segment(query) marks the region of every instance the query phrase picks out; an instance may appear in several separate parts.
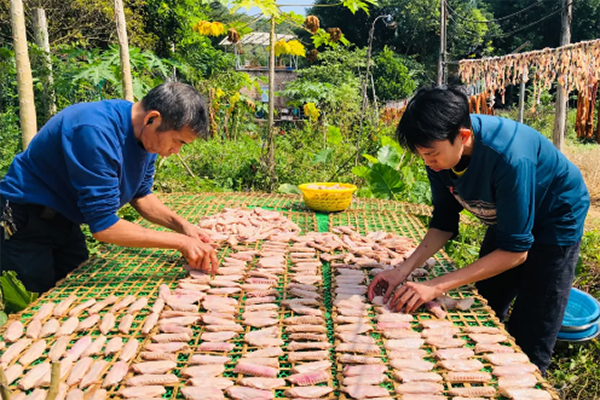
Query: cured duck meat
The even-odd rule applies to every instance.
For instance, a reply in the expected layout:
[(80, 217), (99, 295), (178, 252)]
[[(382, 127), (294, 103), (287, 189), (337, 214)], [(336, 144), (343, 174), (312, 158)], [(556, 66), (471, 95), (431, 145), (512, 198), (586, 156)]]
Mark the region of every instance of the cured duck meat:
[(284, 379), (274, 378), (249, 377), (246, 377), (239, 380), (238, 383), (239, 385), (253, 388), (257, 389), (268, 390), (272, 390), (286, 385)]
[(245, 357), (238, 360), (241, 362), (248, 362), (254, 364), (267, 366), (275, 368), (279, 368), (280, 367), (278, 358), (251, 358)]
[(184, 397), (188, 400), (225, 400), (225, 398), (222, 390), (218, 388), (206, 385), (202, 385), (202, 387), (196, 387), (190, 386), (182, 387), (180, 390)]
[(521, 388), (510, 388), (508, 389), (502, 389), (501, 394), (513, 400), (551, 400), (552, 396), (546, 391), (541, 389)]
[(348, 394), (350, 396), (355, 399), (361, 399), (377, 397), (382, 397), (389, 396), (389, 392), (384, 388), (379, 386), (367, 385), (354, 385), (341, 388), (341, 390)]
[(534, 364), (530, 363), (522, 363), (518, 364), (512, 364), (501, 366), (495, 366), (492, 371), (493, 375), (500, 377), (504, 376), (519, 375), (523, 374), (532, 373), (538, 370)]
[(126, 375), (129, 369), (128, 364), (123, 361), (117, 361), (112, 367), (107, 374), (102, 384), (102, 387), (105, 388), (111, 387), (119, 384), (123, 379)]
[(253, 352), (249, 352), (245, 354), (245, 357), (250, 358), (260, 358), (279, 357), (283, 355), (284, 354), (283, 350), (279, 347), (268, 347)]
[(181, 375), (189, 377), (215, 377), (222, 374), (225, 370), (224, 364), (208, 364), (204, 365), (199, 365), (185, 368), (181, 370)]
[(499, 334), (475, 334), (473, 333), (468, 336), (474, 341), (479, 344), (494, 344), (502, 342), (506, 342), (508, 339), (505, 335)]
[[(257, 347), (262, 347), (279, 346), (284, 345), (284, 341), (278, 338), (263, 337), (249, 338), (246, 337), (245, 340), (250, 346)], [(324, 348), (322, 343), (321, 346), (317, 345), (312, 348)], [(294, 349), (288, 347), (289, 351)], [(329, 346), (331, 344), (327, 343)]]
[(95, 361), (92, 365), (89, 370), (82, 379), (79, 385), (79, 389), (85, 389), (97, 382), (100, 378), (108, 365), (107, 361), (101, 359)]
[(376, 341), (373, 337), (364, 335), (357, 335), (350, 333), (339, 333), (341, 334), (336, 334), (336, 337), (340, 339), (342, 342), (349, 343), (355, 343), (374, 344), (377, 342)]
[(144, 351), (140, 353), (141, 358), (148, 361), (162, 361), (160, 360), (176, 361), (177, 359), (177, 354), (172, 353), (152, 352), (146, 352)]
[(390, 365), (394, 368), (400, 370), (408, 370), (422, 372), (428, 372), (432, 370), (435, 366), (435, 364), (431, 362), (423, 360), (417, 359), (394, 359), (390, 361)]
[(293, 374), (285, 378), (290, 382), (295, 385), (300, 386), (310, 386), (325, 382), (331, 379), (330, 371), (322, 370), (317, 371), (313, 371), (304, 373)]
[(99, 322), (100, 318), (99, 314), (94, 314), (79, 322), (79, 323), (76, 329), (77, 332), (80, 332), (90, 330)]
[(427, 381), (420, 381), (418, 382), (413, 382), (403, 383), (397, 386), (396, 387), (396, 392), (401, 395), (408, 394), (439, 394), (444, 391), (444, 386), (438, 383)]
[(61, 336), (65, 335), (68, 336), (72, 334), (77, 328), (79, 324), (79, 321), (77, 317), (70, 317), (64, 322), (62, 324), (56, 333), (57, 336)]
[(490, 383), (492, 379), (492, 375), (486, 372), (474, 371), (469, 372), (449, 372), (446, 376), (446, 380), (451, 383)]
[(366, 354), (371, 354), (373, 355), (381, 353), (381, 349), (377, 345), (373, 344), (361, 343), (340, 343), (335, 348), (337, 352), (346, 352)]
[(19, 360), (19, 363), (24, 366), (26, 366), (33, 362), (42, 356), (46, 348), (46, 341), (42, 339), (37, 341), (23, 354)]
[(401, 350), (394, 350), (388, 353), (388, 359), (422, 359), (428, 356), (427, 350), (422, 349), (403, 349)]
[(525, 363), (529, 362), (529, 359), (526, 354), (522, 353), (493, 353), (484, 355), (484, 358), (494, 365), (507, 365)]
[(467, 333), (484, 334), (502, 334), (502, 331), (498, 328), (494, 327), (482, 326), (464, 326), (461, 328), (463, 332)]
[(105, 357), (110, 355), (115, 354), (122, 350), (123, 346), (123, 342), (122, 338), (117, 336), (110, 339), (106, 345), (104, 353)]
[(152, 386), (138, 387), (134, 387), (126, 388), (122, 389), (119, 393), (122, 397), (127, 398), (148, 398), (159, 397), (167, 393), (163, 386), (157, 385), (150, 385)]
[(374, 357), (365, 356), (348, 354), (343, 354), (338, 357), (338, 361), (343, 364), (381, 364), (384, 362), (380, 358)]
[(47, 321), (42, 327), (39, 337), (42, 338), (49, 337), (47, 336), (53, 335), (57, 332), (60, 327), (60, 322), (56, 319), (52, 318)]
[(254, 388), (238, 386), (233, 386), (226, 389), (226, 393), (232, 398), (236, 400), (270, 400), (275, 398), (272, 392), (268, 390), (254, 389)]
[(6, 342), (13, 343), (20, 339), (23, 336), (24, 332), (24, 328), (23, 324), (19, 321), (15, 321), (10, 324), (6, 330), (3, 336), (3, 337)]
[(163, 311), (165, 304), (165, 303), (164, 299), (160, 298), (158, 298), (154, 303), (151, 308), (151, 312), (155, 314), (159, 314)]
[(383, 332), (384, 337), (387, 339), (411, 339), (420, 338), (421, 334), (418, 332), (408, 329), (400, 329), (396, 330), (387, 330)]
[(72, 317), (78, 317), (82, 312), (91, 307), (96, 303), (96, 299), (89, 299), (73, 308), (69, 311), (68, 315)]
[(455, 335), (460, 333), (460, 329), (457, 327), (444, 327), (442, 328), (434, 328), (424, 329), (421, 333), (421, 337), (425, 338), (433, 336), (446, 336), (451, 337)]
[(478, 387), (472, 386), (474, 387), (450, 388), (448, 391), (449, 394), (453, 396), (459, 396), (471, 398), (474, 397), (491, 397), (496, 395), (496, 389), (491, 386), (484, 386)]
[(92, 396), (91, 396), (90, 400), (106, 400), (108, 396), (108, 394), (106, 390), (102, 389), (98, 389), (94, 391)]
[(308, 386), (304, 387), (295, 387), (285, 390), (284, 395), (291, 398), (302, 398), (307, 399), (311, 398), (315, 399), (323, 397), (334, 391), (334, 389), (330, 387), (324, 386)]
[[(224, 331), (226, 332), (206, 332), (202, 333), (200, 338), (202, 341), (215, 342), (224, 342), (232, 339), (238, 336), (239, 335), (235, 332), (230, 332)], [(185, 341), (189, 341), (189, 338), (188, 340)]]
[[(201, 377), (199, 378), (189, 378), (188, 382), (192, 387), (196, 387), (196, 391), (200, 387), (205, 387), (205, 386), (218, 388), (219, 389), (224, 390), (229, 387), (233, 386), (233, 382), (227, 378), (217, 377)], [(253, 379), (259, 379), (258, 377)], [(241, 378), (244, 379), (249, 379), (247, 378)]]
[(159, 313), (153, 312), (146, 319), (141, 330), (142, 335), (143, 334), (148, 334), (156, 325), (159, 319)]
[(95, 314), (99, 312), (108, 306), (114, 304), (117, 300), (118, 302), (118, 297), (114, 295), (110, 295), (110, 296), (100, 301), (95, 303), (88, 311), (89, 315)]
[(390, 351), (394, 350), (405, 349), (416, 349), (421, 347), (425, 342), (423, 339), (414, 339), (410, 338), (408, 339), (394, 339), (385, 341), (384, 345), (385, 349)]
[(226, 356), (206, 355), (198, 354), (194, 354), (189, 358), (189, 363), (193, 365), (196, 364), (202, 365), (213, 364), (225, 364), (231, 361), (231, 358)]
[[(287, 346), (288, 351), (309, 350), (313, 349), (314, 350), (325, 350), (330, 348), (333, 346), (328, 342), (299, 342), (291, 341)], [(346, 350), (349, 352), (353, 352), (353, 350)], [(282, 343), (283, 345), (283, 340)]]
[(499, 378), (497, 383), (500, 390), (514, 388), (533, 388), (538, 382), (537, 378), (534, 374), (528, 373), (529, 374), (514, 375), (504, 376)]
[(509, 346), (498, 344), (492, 344), (478, 343), (475, 347), (475, 353), (479, 354), (486, 353), (514, 353), (515, 349)]
[(78, 298), (77, 296), (73, 295), (69, 295), (68, 297), (60, 302), (55, 306), (53, 311), (53, 315), (57, 317), (61, 317), (65, 315), (71, 306)]
[[(123, 346), (123, 348), (119, 357), (119, 360), (127, 362), (131, 360), (135, 355), (137, 351), (139, 344), (138, 340), (134, 338), (130, 338), (127, 343)], [(149, 344), (147, 347), (150, 346)]]
[(159, 319), (158, 324), (160, 325), (158, 326), (167, 325), (172, 325), (187, 326), (192, 325), (200, 321), (201, 318), (198, 316), (188, 316), (186, 317), (179, 317)]
[(75, 386), (79, 384), (83, 378), (90, 368), (94, 361), (91, 357), (85, 357), (78, 361), (73, 367), (67, 379), (66, 383), (70, 386)]
[(9, 367), (4, 370), (4, 373), (7, 381), (7, 385), (11, 385), (14, 381), (22, 375), (24, 370), (23, 366), (17, 363), (15, 363)]
[(329, 351), (307, 351), (305, 352), (292, 352), (288, 353), (288, 362), (307, 361), (319, 361), (326, 360), (329, 356)]
[(129, 307), (127, 311), (128, 314), (134, 314), (140, 311), (147, 306), (148, 302), (148, 301), (147, 297), (140, 297), (140, 298), (133, 302)]
[(134, 320), (134, 316), (130, 314), (125, 314), (127, 315), (122, 316), (118, 328), (119, 332), (120, 332), (125, 335), (128, 335)]
[(473, 359), (466, 359), (468, 360), (461, 359), (456, 360), (443, 360), (439, 362), (439, 366), (446, 369), (450, 371), (461, 372), (466, 372), (477, 371), (481, 370), (484, 366), (479, 360)]
[[(158, 343), (182, 342), (189, 342), (191, 339), (191, 335), (188, 333), (171, 333), (167, 334), (156, 334), (151, 336), (152, 341)], [(202, 339), (205, 340), (207, 339)]]
[(431, 336), (425, 339), (426, 343), (439, 349), (453, 348), (458, 347), (465, 347), (466, 341), (462, 339), (456, 338), (450, 338), (446, 336)]
[(179, 379), (176, 375), (172, 374), (146, 374), (130, 377), (126, 382), (127, 386), (142, 387), (154, 385), (173, 385), (178, 383)]
[(378, 365), (368, 364), (366, 365), (359, 365), (345, 366), (343, 370), (343, 376), (348, 377), (366, 375), (375, 375), (382, 374), (387, 371), (387, 367), (384, 365)]
[(86, 349), (91, 345), (93, 340), (91, 336), (85, 336), (77, 340), (73, 345), (66, 353), (66, 357), (73, 361), (77, 361), (81, 356)]
[(344, 386), (365, 385), (377, 385), (383, 383), (387, 379), (386, 375), (382, 374), (374, 375), (365, 375), (346, 377), (344, 378), (342, 383)]
[(105, 335), (107, 335), (114, 327), (116, 322), (116, 318), (114, 314), (108, 312), (102, 317), (102, 321), (99, 327), (100, 332)]
[(405, 370), (395, 371), (393, 373), (396, 378), (400, 381), (404, 383), (417, 382), (427, 381), (428, 382), (440, 382), (443, 380), (442, 376), (437, 373), (431, 372), (424, 372)]
[(429, 320), (423, 320), (419, 321), (420, 325), (425, 329), (429, 328), (433, 329), (435, 328), (452, 327), (453, 325), (452, 321), (431, 319)]
[(51, 348), (48, 354), (48, 358), (53, 362), (57, 361), (65, 355), (67, 347), (70, 342), (71, 338), (67, 336), (63, 336), (58, 338)]
[(253, 364), (249, 362), (240, 361), (234, 368), (233, 372), (252, 376), (270, 378), (276, 378), (279, 372), (277, 368), (257, 364)]
[(42, 327), (42, 324), (40, 320), (34, 318), (34, 319), (30, 320), (26, 330), (26, 337), (33, 339), (38, 339), (40, 336), (41, 331)]
[(86, 348), (82, 354), (83, 357), (92, 356), (96, 355), (101, 354), (102, 350), (107, 339), (105, 335), (100, 335)]
[(474, 356), (475, 354), (472, 349), (466, 348), (449, 348), (447, 349), (440, 349), (433, 353), (435, 357), (441, 360), (449, 360), (468, 359)]
[(235, 347), (235, 344), (231, 343), (223, 342), (204, 342), (206, 343), (201, 343), (198, 348), (200, 351), (217, 352), (228, 352), (232, 351)]
[(39, 320), (40, 322), (44, 320), (48, 317), (52, 315), (54, 310), (55, 304), (50, 302), (49, 303), (45, 303), (40, 306), (37, 311), (33, 318)]
[(331, 367), (331, 361), (323, 361), (310, 362), (302, 364), (297, 364), (292, 367), (291, 372), (295, 374), (311, 372), (325, 370), (329, 370)]
[(50, 362), (44, 362), (46, 363), (39, 364), (35, 366), (25, 374), (25, 376), (20, 379), (17, 385), (21, 390), (29, 390), (38, 386), (39, 386), (38, 382), (50, 371)]
[(110, 309), (110, 313), (115, 313), (127, 307), (136, 301), (136, 297), (133, 295), (129, 295), (124, 298), (113, 305)]

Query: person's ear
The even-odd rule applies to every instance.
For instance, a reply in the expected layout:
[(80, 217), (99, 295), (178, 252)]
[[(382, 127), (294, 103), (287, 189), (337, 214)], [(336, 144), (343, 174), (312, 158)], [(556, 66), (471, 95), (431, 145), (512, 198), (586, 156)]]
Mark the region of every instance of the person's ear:
[(459, 132), (463, 144), (467, 142), (467, 141), (470, 137), (472, 133), (470, 129), (466, 128), (461, 128)]
[[(160, 113), (157, 111), (153, 110), (153, 111), (148, 112), (145, 117), (146, 122), (145, 123), (146, 127), (147, 125), (151, 125), (158, 119), (160, 119)], [(159, 122), (160, 124), (160, 121), (156, 121)]]

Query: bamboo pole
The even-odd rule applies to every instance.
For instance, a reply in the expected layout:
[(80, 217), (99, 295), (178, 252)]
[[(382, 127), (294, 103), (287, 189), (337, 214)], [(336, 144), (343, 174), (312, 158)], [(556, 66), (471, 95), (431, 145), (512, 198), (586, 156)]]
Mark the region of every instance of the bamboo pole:
[(41, 8), (37, 8), (33, 10), (33, 24), (35, 41), (38, 46), (44, 52), (43, 63), (47, 74), (43, 80), (46, 106), (47, 108), (48, 118), (56, 114), (56, 98), (54, 89), (54, 85), (49, 40), (45, 10)]
[(12, 393), (8, 387), (8, 384), (7, 379), (4, 373), (4, 368), (0, 368), (0, 393), (2, 400), (11, 400)]
[(123, 93), (123, 98), (132, 102), (134, 101), (132, 79), (128, 44), (128, 40), (124, 10), (122, 0), (114, 0), (115, 8), (115, 13), (117, 33), (120, 51), (120, 57)]
[(276, 178), (275, 173), (275, 162), (274, 123), (275, 82), (275, 53), (276, 31), (276, 21), (274, 16), (271, 17), (270, 34), (269, 69), (268, 119), (267, 148), (266, 158), (267, 174), (269, 178), (269, 189), (273, 190)]
[(58, 394), (59, 390), (60, 378), (60, 362), (54, 361), (51, 366), (51, 374), (50, 387), (47, 393), (46, 400), (54, 400)]

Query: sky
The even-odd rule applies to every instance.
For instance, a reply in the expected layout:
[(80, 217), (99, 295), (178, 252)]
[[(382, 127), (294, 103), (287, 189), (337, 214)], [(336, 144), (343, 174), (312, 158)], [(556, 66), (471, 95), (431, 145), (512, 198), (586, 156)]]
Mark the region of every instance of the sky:
[[(306, 9), (310, 7), (314, 2), (314, 0), (277, 0), (277, 4), (281, 5), (292, 4), (307, 4), (307, 7), (301, 6), (285, 6), (280, 8), (284, 12), (288, 12), (292, 11), (295, 13), (302, 15), (306, 15)], [(260, 12), (258, 8), (253, 8), (246, 10), (242, 8), (240, 11), (245, 13), (249, 15), (253, 15)]]

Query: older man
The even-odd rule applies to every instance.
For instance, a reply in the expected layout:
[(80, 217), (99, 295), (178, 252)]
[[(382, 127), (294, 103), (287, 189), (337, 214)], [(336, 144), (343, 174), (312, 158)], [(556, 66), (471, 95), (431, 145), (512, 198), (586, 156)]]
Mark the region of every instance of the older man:
[[(205, 101), (193, 87), (179, 83), (165, 83), (151, 90), (140, 102), (134, 103), (122, 100), (112, 100), (72, 105), (54, 116), (38, 133), (24, 152), (15, 157), (7, 174), (0, 183), (0, 201), (2, 232), (0, 240), (0, 270), (14, 270), (29, 291), (45, 292), (89, 257), (80, 224), (86, 223), (97, 240), (122, 246), (178, 249), (192, 267), (206, 271), (216, 271), (217, 263), (215, 250), (208, 244), (209, 238), (196, 227), (166, 207), (151, 191), (157, 153), (164, 157), (178, 153), (183, 145), (191, 143), (198, 137), (205, 138), (207, 133), (207, 114)], [(128, 202), (146, 219), (170, 229), (175, 232), (164, 232), (148, 229), (119, 218), (115, 212)]]

